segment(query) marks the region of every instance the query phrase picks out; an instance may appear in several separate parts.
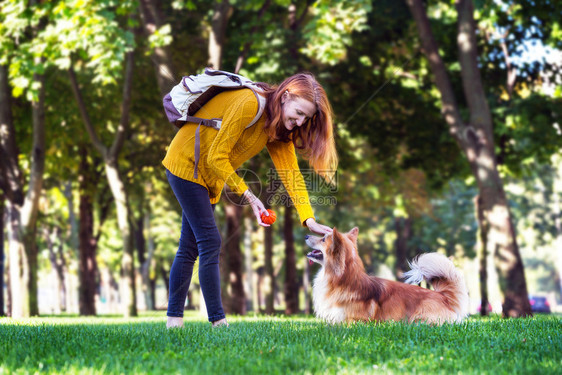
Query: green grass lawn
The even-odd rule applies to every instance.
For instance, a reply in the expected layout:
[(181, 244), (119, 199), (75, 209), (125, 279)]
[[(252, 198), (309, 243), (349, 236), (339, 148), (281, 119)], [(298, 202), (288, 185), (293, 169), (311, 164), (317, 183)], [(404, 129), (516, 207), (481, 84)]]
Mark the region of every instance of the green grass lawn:
[(437, 327), (394, 323), (342, 325), (330, 326), (311, 318), (230, 317), (230, 328), (212, 329), (210, 324), (195, 316), (187, 317), (185, 329), (166, 330), (164, 312), (157, 315), (131, 319), (111, 318), (35, 318), (17, 321), (6, 318), (0, 318), (0, 374), (11, 373), (156, 373), (247, 374), (326, 373), (433, 373), (494, 374), (503, 373), (562, 374), (562, 318), (558, 316), (540, 316), (528, 319), (472, 318), (462, 324)]

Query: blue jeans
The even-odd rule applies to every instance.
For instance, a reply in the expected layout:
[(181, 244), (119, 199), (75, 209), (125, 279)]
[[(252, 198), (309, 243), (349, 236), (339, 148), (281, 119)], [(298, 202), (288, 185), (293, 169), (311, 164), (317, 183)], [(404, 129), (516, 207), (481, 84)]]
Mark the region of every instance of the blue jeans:
[(221, 245), (221, 237), (214, 218), (214, 211), (215, 205), (211, 205), (207, 189), (200, 185), (180, 178), (165, 170), (170, 185), (182, 209), (182, 224), (178, 250), (170, 271), (169, 299), (167, 316), (174, 317), (182, 317), (195, 261), (199, 255), (199, 279), (208, 314), (209, 321), (213, 322), (225, 318), (225, 314), (222, 306), (219, 267), (219, 257)]

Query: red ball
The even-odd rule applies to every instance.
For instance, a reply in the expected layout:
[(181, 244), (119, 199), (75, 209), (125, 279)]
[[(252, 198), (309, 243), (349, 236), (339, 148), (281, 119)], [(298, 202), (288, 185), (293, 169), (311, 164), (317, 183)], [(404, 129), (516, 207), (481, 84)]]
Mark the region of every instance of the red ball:
[(276, 220), (276, 215), (274, 211), (270, 209), (266, 209), (269, 214), (269, 216), (266, 216), (264, 211), (263, 213), (262, 211), (261, 218), (262, 222), (266, 224), (273, 224)]

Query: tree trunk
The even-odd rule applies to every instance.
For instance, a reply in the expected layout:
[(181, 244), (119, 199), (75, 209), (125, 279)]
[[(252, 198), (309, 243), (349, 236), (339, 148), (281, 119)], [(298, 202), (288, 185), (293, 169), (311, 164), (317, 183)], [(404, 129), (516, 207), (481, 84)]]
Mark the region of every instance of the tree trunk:
[(487, 264), (488, 254), (487, 247), (488, 241), (489, 225), (485, 217), (480, 196), (475, 196), (474, 203), (476, 211), (476, 216), (479, 223), (479, 232), (480, 264), (479, 275), (481, 298), (480, 316), (488, 316), (490, 312), (488, 308), (489, 304), (487, 282), (488, 284)]
[(134, 249), (130, 223), (129, 221), (130, 215), (126, 190), (116, 162), (110, 162), (106, 161), (105, 168), (106, 175), (115, 200), (117, 215), (117, 224), (121, 235), (123, 246), (123, 253), (121, 263), (121, 283), (120, 283), (123, 312), (125, 317), (137, 316), (136, 299), (135, 274), (134, 261)]
[(6, 272), (6, 282), (7, 294), (5, 314), (7, 317), (11, 317), (12, 309), (12, 294), (11, 290), (10, 273), (10, 266), (9, 257), (5, 257), (6, 261), (5, 265), (6, 267), (5, 274)]
[[(67, 200), (68, 214), (68, 220), (70, 227), (70, 232), (69, 245), (71, 249), (78, 250), (79, 254), (77, 255), (80, 263), (80, 245), (79, 235), (80, 225), (78, 221), (76, 216), (76, 212), (74, 204), (73, 189), (73, 185), (71, 181), (66, 181), (64, 188), (64, 195)], [(95, 268), (96, 272), (93, 277), (95, 282), (97, 274), (97, 265), (94, 254), (93, 260), (95, 264)], [(79, 313), (80, 311), (80, 284), (79, 286)], [(100, 219), (99, 226), (102, 227), (102, 219)], [(65, 267), (67, 273), (68, 269), (65, 261)], [(94, 251), (98, 247), (94, 245)], [(79, 265), (79, 274), (80, 272), (80, 264)], [(95, 289), (96, 293), (99, 289)], [(67, 295), (66, 290), (64, 295)], [(61, 252), (61, 259), (63, 255)], [(83, 144), (80, 145), (83, 147)], [(94, 314), (95, 316), (95, 309)], [(93, 227), (92, 230), (93, 233)], [(79, 278), (80, 281), (80, 275)]]
[[(156, 301), (156, 278), (154, 277), (155, 278), (150, 278), (150, 287), (149, 289), (151, 304), (153, 310), (157, 310)], [(188, 296), (190, 296), (189, 293)]]
[[(147, 209), (142, 218), (143, 222), (142, 227), (146, 230), (148, 238), (146, 242), (147, 246), (147, 254), (146, 259), (142, 260), (141, 261), (139, 253), (139, 262), (141, 265), (141, 271), (143, 288), (143, 292), (145, 299), (146, 306), (147, 310), (155, 310), (155, 302), (153, 290), (153, 286), (154, 282), (150, 277), (150, 271), (154, 255), (155, 248), (153, 239), (151, 235), (150, 226), (150, 213)], [(144, 240), (144, 234), (143, 237)]]
[(496, 268), (498, 272), (500, 288), (504, 295), (502, 310), (504, 317), (518, 317), (531, 316), (532, 312), (528, 299), (528, 295), (523, 265), (519, 250), (506, 196), (502, 185), (496, 187), (501, 190), (481, 188), (483, 205), (486, 219), (490, 227), (488, 238), (488, 251), (492, 250), (494, 255)]
[(408, 253), (409, 255), (408, 243), (412, 236), (412, 221), (410, 218), (396, 217), (395, 220), (395, 226), (396, 234), (397, 238), (395, 244), (396, 259), (395, 272), (397, 279), (403, 279), (403, 274), (409, 270), (408, 261)]
[(79, 313), (83, 316), (87, 316), (96, 315), (95, 297), (96, 291), (96, 277), (97, 265), (96, 256), (97, 242), (94, 235), (93, 201), (92, 197), (95, 186), (93, 175), (93, 166), (88, 160), (87, 149), (82, 143), (79, 150), (80, 156), (79, 195), (79, 244), (78, 248), (79, 252)]
[(269, 293), (266, 294), (265, 302), (266, 304), (265, 310), (266, 314), (270, 315), (274, 315), (274, 299), (276, 287), (275, 282), (274, 270), (273, 263), (273, 230), (270, 226), (264, 229), (264, 257), (266, 280), (266, 284), (269, 284)]
[(121, 234), (123, 244), (121, 289), (123, 313), (125, 317), (137, 316), (134, 264), (134, 250), (128, 203), (128, 198), (123, 179), (118, 169), (118, 156), (122, 148), (128, 132), (134, 60), (134, 50), (126, 54), (121, 111), (121, 119), (111, 146), (107, 148), (98, 137), (85, 105), (74, 71), (72, 67), (68, 71), (72, 87), (82, 119), (91, 141), (103, 158), (105, 166), (106, 175), (116, 206), (118, 227)]
[[(220, 227), (220, 232), (222, 240), (221, 243), (221, 249), (219, 259), (220, 282), (221, 290), (221, 300), (226, 314), (230, 313), (231, 298), (230, 283), (230, 264), (229, 257), (230, 255), (227, 250), (227, 244), (230, 240), (228, 236), (228, 229), (226, 225)], [(225, 200), (225, 217), (226, 215), (226, 207), (230, 204), (230, 200)], [(225, 186), (225, 193), (230, 193), (228, 186)], [(202, 291), (200, 291), (201, 301), (204, 301)]]
[[(31, 167), (29, 183), (25, 201), (22, 207), (22, 226), (24, 237), (25, 250), (27, 254), (29, 273), (28, 284), (29, 292), (28, 299), (30, 315), (34, 316), (39, 315), (38, 302), (38, 255), (36, 239), (37, 229), (37, 221), (39, 197), (42, 191), (45, 163), (45, 112), (44, 107), (45, 89), (44, 76), (39, 74), (33, 74), (33, 81), (41, 85), (40, 86), (37, 99), (32, 101), (33, 143), (31, 159)], [(35, 64), (40, 65), (42, 60), (36, 57)]]
[(285, 301), (286, 305), (285, 312), (287, 315), (291, 315), (299, 313), (299, 286), (296, 265), (296, 261), (293, 232), (292, 206), (286, 206), (284, 213), (284, 229), (283, 227), (285, 246)]
[[(269, 285), (269, 293), (266, 294), (265, 301), (265, 313), (269, 315), (274, 315), (274, 306), (276, 286), (273, 263), (273, 230), (271, 226), (264, 228), (264, 264), (266, 285)], [(270, 182), (265, 192), (264, 206), (267, 210), (271, 207), (269, 203), (273, 188)]]
[(60, 229), (57, 225), (50, 233), (49, 228), (45, 228), (44, 233), (48, 247), (51, 266), (55, 271), (58, 283), (58, 299), (59, 311), (63, 312), (67, 312), (66, 283), (65, 278), (66, 266), (62, 250), (62, 242), (60, 233)]
[[(2, 154), (0, 184), (8, 199), (9, 241), (9, 256), (14, 258), (10, 260), (10, 286), (12, 293), (12, 306), (11, 316), (15, 318), (27, 317), (33, 315), (38, 315), (37, 286), (37, 249), (35, 241), (36, 226), (39, 200), (42, 188), (45, 159), (44, 78), (36, 73), (33, 77), (34, 82), (41, 83), (37, 99), (32, 101), (32, 112), (33, 134), (30, 175), (27, 192), (24, 197), (21, 171), (18, 164), (19, 152), (16, 145), (15, 132), (11, 110), (11, 100), (6, 69), (3, 65), (0, 69), (0, 108), (1, 148)], [(36, 59), (36, 63), (41, 63)]]
[(264, 276), (265, 268), (264, 266), (261, 266), (256, 270), (257, 274), (256, 292), (257, 296), (257, 306), (255, 310), (261, 313), (265, 311), (262, 306), (264, 306), (265, 302), (263, 295)]
[(307, 16), (309, 6), (313, 4), (313, 0), (307, 0), (300, 16), (297, 12), (297, 7), (292, 1), (288, 7), (288, 26), (289, 26), (287, 43), (288, 47), (288, 55), (297, 72), (303, 69), (300, 60), (301, 55), (299, 51), (301, 46), (302, 39), (299, 30)]
[(137, 219), (135, 227), (135, 244), (136, 244), (138, 260), (141, 267), (142, 293), (144, 297), (146, 309), (149, 310), (154, 310), (154, 305), (150, 291), (151, 288), (150, 283), (150, 266), (153, 257), (154, 247), (151, 243), (150, 233), (149, 235), (148, 242), (145, 237), (145, 228), (148, 234), (149, 233), (150, 225), (150, 216), (149, 211), (145, 208), (140, 217)]
[(299, 38), (296, 32), (298, 28), (297, 19), (297, 8), (295, 4), (291, 3), (288, 8), (288, 22), (290, 31), (289, 35), (288, 40), (289, 49), (288, 54), (293, 61), (294, 64), (298, 66), (299, 56), (298, 46), (298, 42)]
[(170, 292), (169, 277), (170, 273), (168, 269), (167, 271), (161, 263), (160, 268), (159, 266), (160, 274), (164, 282), (166, 290), (166, 299), (169, 299), (169, 290)]
[(517, 70), (515, 66), (511, 62), (509, 51), (506, 40), (508, 36), (508, 31), (506, 31), (500, 40), (500, 44), (504, 58), (507, 73), (506, 82), (506, 88), (508, 96), (508, 101), (512, 100), (513, 93), (517, 77)]
[(4, 262), (4, 216), (5, 198), (4, 194), (0, 189), (0, 316), (6, 316), (5, 310), (4, 297), (4, 269), (5, 271)]
[(12, 300), (11, 307), (11, 317), (15, 318), (30, 317), (29, 300), (29, 290), (27, 286), (29, 281), (29, 266), (27, 258), (27, 252), (25, 251), (21, 233), (21, 216), (20, 207), (9, 201), (7, 205), (8, 217), (8, 242), (10, 265), (10, 275), (9, 275)]
[(27, 268), (29, 275), (27, 281), (28, 294), (29, 314), (31, 316), (39, 316), (38, 301), (38, 251), (36, 242), (37, 234), (37, 230), (34, 224), (34, 226), (25, 232), (24, 243), (24, 248), (27, 253), (27, 259), (28, 263)]
[(134, 242), (137, 253), (137, 257), (140, 265), (142, 266), (146, 260), (146, 255), (147, 251), (146, 240), (144, 236), (144, 225), (145, 219), (144, 208), (140, 207), (139, 210), (140, 210), (139, 217), (136, 219), (134, 227)]
[[(177, 82), (171, 56), (170, 49), (167, 47), (156, 47), (153, 51), (151, 58), (155, 69), (157, 81), (161, 96), (164, 96)], [(154, 34), (158, 29), (164, 25), (164, 18), (158, 6), (158, 2), (154, 0), (139, 0), (141, 18), (146, 38)]]
[(313, 304), (311, 296), (310, 268), (311, 270), (310, 264), (307, 258), (305, 258), (305, 262), (303, 280), (303, 284), (304, 302), (305, 306), (304, 307), (304, 314), (311, 314), (313, 311)]
[(252, 241), (251, 236), (253, 231), (253, 227), (252, 222), (253, 214), (251, 219), (249, 216), (244, 219), (244, 245), (245, 275), (245, 279), (246, 311), (254, 311), (253, 297), (254, 295), (253, 281), (254, 277), (253, 266), (253, 262)]
[(423, 49), (428, 58), (438, 88), (441, 94), (442, 112), (453, 136), (466, 156), (478, 185), (484, 217), (489, 225), (488, 242), (488, 249), (493, 252), (500, 282), (500, 288), (504, 294), (503, 313), (504, 317), (515, 317), (532, 315), (528, 299), (523, 264), (520, 256), (513, 225), (502, 182), (498, 172), (494, 144), (491, 114), (483, 87), (477, 61), (476, 38), (472, 2), (468, 0), (457, 0), (459, 20), (458, 42), (462, 81), (465, 95), (470, 111), (470, 125), (464, 125), (445, 66), (439, 54), (437, 44), (433, 36), (427, 16), (421, 0), (406, 0), (418, 27)]
[(228, 203), (225, 208), (227, 224), (227, 230), (226, 243), (224, 247), (227, 263), (227, 268), (229, 272), (230, 296), (228, 310), (231, 313), (242, 315), (246, 314), (246, 298), (244, 290), (242, 270), (243, 266), (243, 257), (240, 246), (241, 234), (242, 230), (241, 226), (243, 207), (240, 205)]
[(222, 65), (222, 58), (224, 43), (226, 35), (226, 30), (231, 11), (232, 9), (229, 3), (229, 0), (220, 0), (215, 2), (214, 11), (212, 19), (209, 37), (209, 45), (208, 52), (209, 56), (208, 65), (215, 69), (220, 69)]
[(23, 301), (27, 300), (26, 276), (27, 272), (25, 268), (27, 263), (21, 240), (21, 218), (20, 209), (24, 202), (23, 185), (23, 178), (18, 163), (19, 150), (16, 143), (11, 104), (11, 92), (8, 82), (8, 74), (7, 69), (4, 65), (0, 65), (0, 149), (2, 156), (0, 160), (0, 179), (1, 187), (7, 199), (5, 205), (7, 212), (7, 232), (9, 269), (8, 280), (9, 304), (8, 315), (18, 318), (29, 315), (29, 309), (25, 307)]
[(71, 230), (70, 235), (70, 245), (72, 249), (79, 249), (79, 225), (77, 220), (76, 215), (73, 198), (72, 184), (71, 180), (65, 183), (64, 194), (67, 200), (68, 204), (68, 208), (69, 216), (68, 220), (70, 225)]
[(475, 147), (466, 151), (469, 162), (471, 159), (469, 153), (476, 151), (476, 164), (472, 169), (478, 171), (476, 175), (479, 187), (485, 219), (489, 225), (488, 241), (494, 250), (495, 262), (500, 281), (500, 287), (504, 295), (503, 312), (504, 317), (516, 317), (532, 315), (531, 308), (529, 302), (524, 269), (518, 246), (514, 227), (507, 199), (497, 167), (493, 135), (493, 122), (481, 79), (477, 58), (476, 27), (473, 17), (473, 5), (471, 0), (457, 0), (457, 8), (459, 16), (459, 25), (457, 38), (464, 91), (470, 111), (470, 125), (475, 128), (478, 142)]
[(562, 210), (560, 201), (560, 197), (562, 194), (562, 160), (558, 157), (552, 159), (555, 166), (553, 177), (553, 198), (554, 222), (556, 230), (555, 248), (556, 252), (555, 257), (556, 261), (556, 272), (558, 280), (558, 293), (561, 300), (562, 300), (562, 219), (561, 221), (562, 214)]
[(24, 204), (23, 183), (23, 176), (18, 164), (19, 150), (17, 146), (15, 135), (15, 128), (13, 123), (11, 91), (8, 80), (8, 72), (6, 66), (0, 64), (0, 149), (2, 157), (0, 159), (0, 187), (4, 193), (7, 201), (20, 206)]
[(66, 285), (66, 278), (65, 276), (68, 272), (67, 263), (64, 255), (63, 248), (64, 250), (63, 243), (61, 229), (57, 230), (58, 243), (57, 250), (58, 262), (60, 270), (59, 278), (60, 282), (59, 289), (59, 293), (61, 300), (61, 310), (67, 313), (68, 309), (68, 295)]

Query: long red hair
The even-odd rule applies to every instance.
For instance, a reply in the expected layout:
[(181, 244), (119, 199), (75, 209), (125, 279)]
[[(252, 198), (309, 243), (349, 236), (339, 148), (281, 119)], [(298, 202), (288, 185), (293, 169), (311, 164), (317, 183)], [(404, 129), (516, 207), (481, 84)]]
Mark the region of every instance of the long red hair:
[[(330, 184), (334, 182), (333, 178), (337, 169), (338, 161), (334, 138), (332, 109), (324, 89), (311, 73), (299, 73), (286, 79), (279, 86), (271, 86), (264, 84), (260, 84), (264, 91), (267, 102), (265, 110), (266, 114), (266, 122), (264, 128), (270, 139), (293, 143), (300, 152), (308, 161), (310, 166)], [(288, 91), (289, 99), (302, 98), (316, 105), (317, 111), (306, 123), (299, 127), (295, 127), (290, 131), (283, 125), (282, 116), (282, 95)]]

